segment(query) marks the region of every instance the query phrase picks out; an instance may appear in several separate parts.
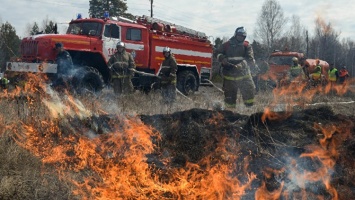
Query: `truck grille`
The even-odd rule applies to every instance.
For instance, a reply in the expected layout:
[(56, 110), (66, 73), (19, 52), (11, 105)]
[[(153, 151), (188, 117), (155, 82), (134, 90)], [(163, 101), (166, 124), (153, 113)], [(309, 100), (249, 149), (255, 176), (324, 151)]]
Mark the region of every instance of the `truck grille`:
[(37, 55), (38, 51), (38, 41), (23, 41), (21, 45), (21, 53), (24, 58), (31, 58), (33, 57), (34, 59)]

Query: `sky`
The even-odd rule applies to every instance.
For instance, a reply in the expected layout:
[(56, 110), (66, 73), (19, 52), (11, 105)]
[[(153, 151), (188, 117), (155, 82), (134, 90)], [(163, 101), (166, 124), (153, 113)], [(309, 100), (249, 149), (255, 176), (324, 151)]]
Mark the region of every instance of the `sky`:
[[(158, 0), (153, 0), (153, 17), (192, 29), (203, 32), (214, 40), (217, 37), (229, 37), (233, 35), (236, 28), (240, 26), (244, 26), (248, 34), (247, 39), (251, 41), (254, 39), (254, 29), (265, 0), (255, 0), (249, 1), (243, 0), (178, 0), (174, 1)], [(48, 19), (57, 22), (59, 26), (59, 32), (64, 33), (67, 26), (71, 19), (75, 19), (77, 14), (81, 13), (84, 18), (89, 16), (88, 12), (89, 8), (89, 0), (0, 0), (0, 22), (4, 23), (9, 22), (16, 30), (17, 34), (21, 37), (27, 36), (26, 31), (35, 22), (42, 26), (43, 20)], [(331, 23), (335, 30), (340, 34), (340, 38), (349, 38), (355, 41), (355, 5), (354, 0), (315, 0), (311, 1), (307, 0), (278, 0), (286, 18), (291, 18), (293, 14), (299, 16), (301, 24), (309, 31), (310, 36), (314, 35), (315, 21), (319, 16), (325, 23)], [(126, 0), (128, 8), (128, 12), (140, 16), (145, 15), (150, 16), (150, 0)]]

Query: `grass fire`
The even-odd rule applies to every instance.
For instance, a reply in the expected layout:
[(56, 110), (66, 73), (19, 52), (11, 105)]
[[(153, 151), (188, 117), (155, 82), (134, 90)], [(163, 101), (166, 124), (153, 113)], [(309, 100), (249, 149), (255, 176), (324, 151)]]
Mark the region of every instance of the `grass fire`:
[(233, 110), (214, 109), (214, 102), (223, 100), (221, 94), (212, 87), (203, 88), (189, 99), (179, 96), (174, 106), (162, 106), (159, 101), (160, 93), (153, 91), (148, 94), (138, 92), (127, 96), (115, 97), (109, 89), (103, 91), (99, 94), (76, 95), (66, 91), (58, 93), (50, 88), (40, 76), (30, 75), (30, 80), (25, 87), (1, 91), (0, 96), (0, 160), (0, 199), (201, 199), (265, 200), (276, 199), (355, 199), (355, 119), (354, 92), (350, 85), (333, 88), (314, 88), (305, 90), (302, 85), (276, 88), (271, 92), (259, 92), (256, 98), (257, 102), (253, 109), (239, 107)]

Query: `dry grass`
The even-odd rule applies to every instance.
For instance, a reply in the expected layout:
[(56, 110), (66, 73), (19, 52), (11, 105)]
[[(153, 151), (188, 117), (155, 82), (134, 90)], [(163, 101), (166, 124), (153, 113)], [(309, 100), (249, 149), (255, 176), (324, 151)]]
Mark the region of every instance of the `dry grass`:
[[(19, 133), (12, 130), (20, 131), (19, 127), (24, 124), (39, 124), (50, 117), (49, 111), (43, 104), (40, 96), (31, 99), (25, 98), (11, 97), (2, 95), (0, 99), (0, 158), (1, 162), (0, 169), (0, 199), (75, 199), (71, 192), (73, 185), (60, 181), (57, 175), (49, 173), (51, 169), (44, 166), (38, 158), (20, 146), (15, 142), (14, 138)], [(148, 94), (144, 94), (138, 91), (133, 94), (120, 97), (115, 97), (110, 89), (106, 89), (101, 93), (97, 95), (89, 94), (77, 98), (82, 105), (93, 114), (102, 114), (129, 115), (133, 116), (142, 114), (144, 115), (167, 114), (187, 110), (194, 108), (209, 109), (214, 109), (216, 104), (223, 104), (223, 93), (212, 87), (201, 87), (199, 91), (187, 98), (181, 95), (177, 94), (177, 100), (172, 106), (162, 105), (160, 91), (154, 91)], [(334, 95), (327, 95), (323, 96), (319, 95), (314, 98), (310, 104), (305, 107), (316, 107), (318, 103), (322, 102), (330, 106), (334, 112), (347, 115), (355, 115), (355, 103), (336, 104), (333, 102), (348, 102), (354, 100), (354, 96), (350, 95), (345, 97), (341, 97)], [(266, 107), (273, 102), (274, 94), (270, 91), (266, 91), (257, 93), (255, 100), (256, 102), (254, 108), (247, 108), (242, 104), (241, 98), (237, 98), (239, 106), (233, 111), (243, 114), (248, 115), (258, 112), (263, 112)]]

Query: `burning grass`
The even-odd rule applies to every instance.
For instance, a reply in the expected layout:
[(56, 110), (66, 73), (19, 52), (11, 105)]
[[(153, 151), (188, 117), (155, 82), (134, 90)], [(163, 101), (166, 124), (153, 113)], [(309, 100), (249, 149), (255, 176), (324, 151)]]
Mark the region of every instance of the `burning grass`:
[[(237, 108), (238, 113), (226, 110), (217, 111), (213, 110), (213, 103), (222, 99), (222, 95), (201, 89), (200, 93), (187, 98), (179, 96), (177, 104), (171, 107), (160, 106), (160, 94), (154, 92), (148, 95), (143, 95), (138, 92), (132, 95), (116, 98), (106, 90), (99, 95), (73, 96), (68, 93), (57, 94), (44, 84), (34, 84), (29, 88), (2, 94), (0, 103), (1, 113), (0, 147), (1, 171), (0, 199), (260, 199), (355, 199), (355, 164), (354, 115), (353, 104), (340, 104), (345, 107), (340, 111), (336, 104), (330, 104), (333, 100), (350, 101), (347, 97), (340, 98), (334, 95), (323, 99), (321, 104), (317, 104), (317, 94), (311, 99), (302, 99), (297, 94), (279, 90), (285, 97), (279, 97), (277, 92), (257, 95), (257, 104), (254, 109)], [(286, 105), (281, 112), (272, 112), (278, 109), (275, 99), (288, 105), (298, 105), (291, 110)]]

